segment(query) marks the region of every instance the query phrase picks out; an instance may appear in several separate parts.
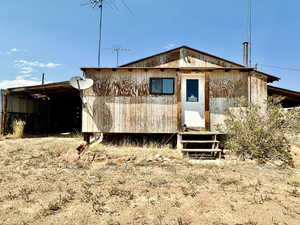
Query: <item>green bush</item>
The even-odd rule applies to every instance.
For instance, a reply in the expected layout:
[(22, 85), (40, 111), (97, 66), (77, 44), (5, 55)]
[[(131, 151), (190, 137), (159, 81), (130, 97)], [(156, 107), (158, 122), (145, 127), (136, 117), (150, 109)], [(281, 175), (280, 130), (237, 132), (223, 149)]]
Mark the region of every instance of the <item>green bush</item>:
[(300, 130), (300, 109), (298, 108), (287, 110), (282, 107), (280, 103), (284, 98), (268, 98), (267, 107), (256, 104), (247, 104), (246, 99), (241, 99), (240, 105), (245, 107), (237, 108), (234, 110), (229, 110), (228, 117), (225, 121), (225, 125), (222, 130), (228, 134), (228, 136), (225, 147), (237, 154), (240, 159), (253, 159), (262, 164), (271, 163), (275, 165), (286, 166), (286, 165), (293, 166), (293, 160), (290, 152), (291, 142)]

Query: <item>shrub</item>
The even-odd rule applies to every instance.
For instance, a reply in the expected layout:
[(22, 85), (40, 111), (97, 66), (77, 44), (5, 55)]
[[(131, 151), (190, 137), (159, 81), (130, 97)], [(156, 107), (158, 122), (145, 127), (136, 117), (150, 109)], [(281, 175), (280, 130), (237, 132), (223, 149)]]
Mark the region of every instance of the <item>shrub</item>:
[(278, 97), (276, 98), (269, 98), (267, 102), (267, 107), (256, 104), (247, 104), (245, 100), (241, 99), (240, 105), (248, 107), (242, 107), (235, 111), (231, 110), (228, 113), (228, 117), (225, 121), (225, 126), (222, 130), (228, 134), (226, 145), (227, 148), (235, 153), (242, 159), (254, 159), (263, 164), (270, 163), (283, 166), (284, 165), (293, 165), (292, 157), (290, 151), (290, 146), (292, 138), (296, 136), (300, 129), (300, 109), (296, 108), (289, 110), (285, 110), (280, 103), (284, 99)]
[(24, 130), (26, 123), (25, 121), (19, 120), (14, 120), (13, 125), (13, 136), (17, 138), (22, 138), (24, 135)]

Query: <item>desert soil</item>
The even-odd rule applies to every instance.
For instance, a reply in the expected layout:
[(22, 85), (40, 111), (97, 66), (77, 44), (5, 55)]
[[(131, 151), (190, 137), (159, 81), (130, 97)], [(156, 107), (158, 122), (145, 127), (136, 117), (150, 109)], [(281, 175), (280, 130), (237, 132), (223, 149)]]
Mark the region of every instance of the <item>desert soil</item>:
[[(109, 225), (286, 225), (300, 225), (300, 169), (279, 169), (266, 166), (262, 167), (250, 162), (243, 163), (232, 161), (214, 161), (196, 162), (182, 159), (180, 153), (174, 150), (166, 149), (140, 148), (127, 146), (119, 147), (96, 145), (82, 155), (79, 160), (76, 149), (82, 140), (75, 138), (59, 138), (52, 137), (11, 140), (1, 139), (0, 144), (0, 225), (12, 225), (16, 224), (25, 225), (82, 225), (86, 224)], [(295, 157), (299, 157), (299, 148), (293, 148)]]

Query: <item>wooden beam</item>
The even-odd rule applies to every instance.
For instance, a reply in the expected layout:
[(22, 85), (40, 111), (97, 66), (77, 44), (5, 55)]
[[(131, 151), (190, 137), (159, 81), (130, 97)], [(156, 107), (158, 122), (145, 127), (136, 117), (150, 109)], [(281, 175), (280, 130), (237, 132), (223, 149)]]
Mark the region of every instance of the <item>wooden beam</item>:
[(206, 130), (210, 130), (210, 109), (209, 92), (209, 74), (207, 71), (205, 74), (205, 126)]
[(181, 80), (182, 78), (180, 72), (175, 73), (177, 74), (176, 81), (177, 81), (176, 84), (176, 89), (177, 105), (177, 130), (180, 132), (182, 129), (182, 109), (181, 94), (182, 96), (181, 89)]
[(1, 114), (2, 112), (1, 125), (1, 134), (4, 135), (6, 134), (7, 130), (8, 114), (8, 95), (7, 91), (2, 90), (1, 92), (2, 104), (2, 110)]

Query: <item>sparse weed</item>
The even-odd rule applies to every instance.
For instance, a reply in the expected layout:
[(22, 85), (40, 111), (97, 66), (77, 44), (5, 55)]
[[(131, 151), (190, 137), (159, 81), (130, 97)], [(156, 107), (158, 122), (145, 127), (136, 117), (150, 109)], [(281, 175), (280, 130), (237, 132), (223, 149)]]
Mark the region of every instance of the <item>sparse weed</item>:
[(252, 203), (255, 204), (263, 204), (267, 201), (273, 200), (272, 199), (268, 194), (258, 193), (254, 193), (253, 195), (253, 199)]
[(288, 191), (289, 195), (298, 198), (296, 197), (300, 197), (300, 193), (295, 186), (291, 191)]
[(24, 187), (23, 187), (19, 190), (19, 194), (24, 201), (28, 202), (32, 202), (34, 200), (30, 199), (30, 195), (34, 190), (35, 189)]
[(110, 189), (109, 192), (109, 194), (112, 198), (112, 196), (116, 196), (122, 198), (127, 198), (125, 199), (132, 200), (134, 197), (134, 193), (133, 195), (132, 191), (124, 190), (122, 190), (116, 187), (114, 187)]
[(8, 191), (8, 194), (6, 195), (6, 199), (10, 200), (14, 200), (18, 198), (18, 194), (16, 193), (11, 192), (13, 191)]
[(81, 190), (82, 194), (81, 201), (86, 203), (90, 202), (93, 196), (93, 194), (90, 189), (91, 185), (86, 183), (82, 185), (82, 188), (84, 189)]
[(39, 215), (45, 217), (56, 214), (59, 210), (60, 210), (68, 203), (72, 201), (74, 196), (69, 194), (62, 195), (60, 194), (58, 198), (56, 198), (48, 203), (47, 207), (43, 207), (43, 205), (40, 206), (42, 206), (42, 210), (40, 210)]
[(180, 225), (189, 225), (192, 223), (188, 221), (183, 219), (184, 218), (179, 217), (178, 219), (177, 217), (177, 223), (175, 224)]
[(149, 187), (153, 188), (157, 188), (165, 185), (168, 183), (164, 178), (153, 177), (151, 180), (147, 181)]

